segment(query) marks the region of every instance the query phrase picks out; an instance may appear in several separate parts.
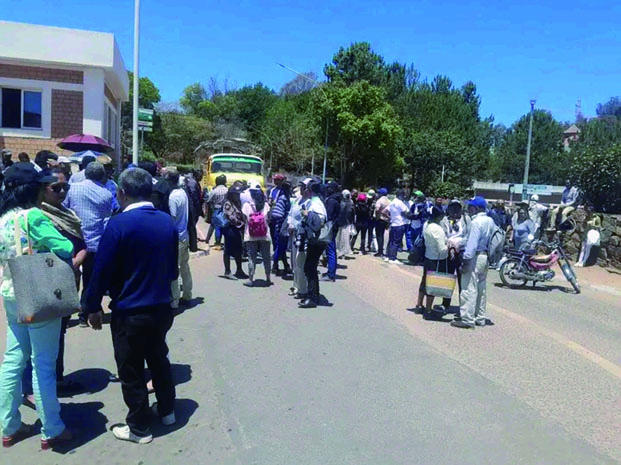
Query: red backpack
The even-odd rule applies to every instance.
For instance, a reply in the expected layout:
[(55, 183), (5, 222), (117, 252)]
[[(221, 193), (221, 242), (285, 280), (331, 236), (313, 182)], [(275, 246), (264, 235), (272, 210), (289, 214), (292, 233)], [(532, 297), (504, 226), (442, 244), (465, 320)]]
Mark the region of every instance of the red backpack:
[(267, 222), (266, 221), (265, 216), (262, 211), (255, 211), (249, 215), (248, 226), (249, 235), (255, 238), (259, 238), (267, 236), (268, 232)]

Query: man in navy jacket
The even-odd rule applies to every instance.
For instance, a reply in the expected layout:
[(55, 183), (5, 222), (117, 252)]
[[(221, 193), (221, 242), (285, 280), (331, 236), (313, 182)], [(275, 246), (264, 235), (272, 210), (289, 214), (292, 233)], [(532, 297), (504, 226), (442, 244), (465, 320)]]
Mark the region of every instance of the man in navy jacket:
[(144, 170), (137, 168), (122, 173), (119, 179), (118, 200), (123, 212), (111, 218), (100, 242), (92, 279), (85, 300), (90, 325), (98, 331), (102, 326), (102, 298), (107, 291), (110, 295), (111, 327), (114, 351), (124, 400), (129, 409), (126, 425), (116, 426), (111, 430), (117, 439), (143, 444), (153, 441), (150, 430), (151, 418), (144, 369), (145, 360), (151, 372), (157, 400), (152, 409), (166, 426), (175, 423), (174, 410), (175, 393), (165, 336), (172, 325), (173, 317), (171, 306), (171, 282), (178, 278), (178, 234), (171, 216), (156, 209), (150, 201), (152, 190), (152, 176)]

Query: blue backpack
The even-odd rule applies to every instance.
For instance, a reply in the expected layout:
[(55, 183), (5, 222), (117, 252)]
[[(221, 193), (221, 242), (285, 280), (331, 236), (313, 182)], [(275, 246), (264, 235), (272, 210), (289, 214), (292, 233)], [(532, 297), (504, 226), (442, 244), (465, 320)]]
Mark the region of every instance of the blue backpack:
[(211, 223), (215, 228), (224, 229), (228, 228), (231, 225), (223, 210), (218, 208), (213, 214), (211, 219)]

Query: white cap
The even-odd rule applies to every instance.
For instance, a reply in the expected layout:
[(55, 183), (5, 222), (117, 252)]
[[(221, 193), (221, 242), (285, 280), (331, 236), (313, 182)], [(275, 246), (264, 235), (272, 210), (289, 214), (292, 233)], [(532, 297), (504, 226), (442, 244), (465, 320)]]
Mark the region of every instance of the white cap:
[(537, 194), (533, 194), (535, 195), (532, 195), (530, 199), (532, 200), (530, 201), (534, 201), (538, 202), (539, 200), (539, 196)]

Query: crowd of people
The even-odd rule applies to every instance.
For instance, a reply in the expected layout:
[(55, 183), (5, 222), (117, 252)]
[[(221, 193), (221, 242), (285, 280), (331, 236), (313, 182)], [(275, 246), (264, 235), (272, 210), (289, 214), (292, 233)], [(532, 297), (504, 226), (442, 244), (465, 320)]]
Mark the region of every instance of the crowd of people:
[[(279, 173), (273, 177), (273, 187), (265, 192), (259, 183), (228, 182), (225, 176), (218, 177), (212, 191), (202, 192), (200, 170), (182, 175), (175, 167), (163, 168), (154, 163), (126, 164), (115, 182), (113, 161), (105, 155), (83, 157), (78, 173), (52, 152), (42, 152), (31, 162), (27, 153), (20, 154), (16, 163), (3, 155), (2, 190), (0, 196), (0, 264), (3, 269), (1, 292), (8, 321), (7, 347), (0, 373), (0, 419), (4, 447), (9, 447), (30, 432), (32, 427), (22, 424), (19, 408), (22, 403), (35, 408), (41, 420), (41, 448), (49, 449), (74, 437), (61, 420), (58, 393), (84, 388), (63, 378), (64, 339), (70, 315), (31, 324), (20, 323), (9, 263), (22, 253), (53, 252), (73, 268), (77, 287), (81, 292), (78, 326), (101, 330), (103, 321), (102, 299), (107, 295), (110, 299), (112, 341), (123, 397), (128, 409), (126, 423), (112, 428), (115, 438), (142, 444), (151, 442), (151, 420), (153, 415), (166, 425), (174, 424), (175, 393), (166, 341), (176, 311), (190, 304), (194, 295), (189, 253), (198, 250), (199, 241), (210, 242), (215, 233), (215, 247), (223, 247), (223, 279), (242, 280), (245, 287), (270, 287), (275, 276), (291, 279), (290, 296), (299, 301), (299, 308), (315, 308), (323, 302), (319, 283), (336, 281), (338, 261), (372, 253), (390, 264), (401, 264), (397, 253), (409, 251), (409, 260), (424, 266), (415, 310), (427, 319), (443, 318), (449, 311), (451, 295), (443, 295), (442, 304), (434, 306), (436, 277), (452, 277), (459, 289), (459, 313), (451, 324), (465, 330), (490, 323), (486, 315), (486, 278), (489, 266), (490, 242), (496, 231), (509, 231), (516, 246), (542, 228), (547, 211), (534, 195), (530, 204), (521, 205), (512, 217), (501, 201), (490, 208), (484, 198), (478, 196), (464, 204), (458, 200), (429, 199), (420, 191), (399, 189), (391, 197), (387, 188), (348, 191), (334, 182), (323, 184), (311, 176), (294, 185)], [(201, 215), (211, 225), (205, 237), (196, 226)], [(149, 407), (149, 391), (154, 391), (158, 402)], [(145, 381), (145, 363), (152, 375), (152, 382)], [(257, 266), (262, 264), (264, 279), (257, 279)]]
[[(111, 328), (115, 358), (124, 399), (129, 411), (125, 424), (112, 428), (115, 438), (140, 443), (151, 442), (151, 419), (154, 414), (165, 426), (174, 424), (174, 388), (165, 337), (171, 326), (175, 310), (192, 300), (192, 277), (189, 265), (189, 252), (197, 247), (196, 223), (201, 213), (200, 172), (190, 173), (182, 178), (176, 168), (160, 169), (155, 163), (143, 162), (138, 166), (127, 164), (115, 183), (113, 162), (107, 155), (83, 156), (78, 172), (73, 172), (71, 163), (50, 152), (42, 151), (31, 161), (27, 153), (20, 153), (16, 163), (3, 154), (2, 189), (0, 196), (0, 264), (3, 270), (0, 290), (7, 319), (7, 346), (0, 372), (0, 421), (4, 446), (8, 447), (31, 433), (32, 427), (21, 422), (20, 403), (35, 408), (41, 421), (41, 449), (50, 449), (71, 440), (75, 433), (66, 428), (61, 418), (58, 395), (83, 392), (84, 386), (64, 378), (64, 339), (71, 316), (48, 317), (35, 323), (24, 323), (20, 318), (20, 302), (16, 300), (9, 264), (19, 256), (50, 251), (71, 266), (74, 271), (76, 287), (82, 291), (78, 316), (79, 326), (102, 329), (102, 300), (105, 294), (110, 298)], [(149, 408), (148, 392), (155, 391), (157, 402)], [(153, 381), (145, 383), (145, 362), (151, 372)], [(32, 293), (40, 292), (33, 286)]]

